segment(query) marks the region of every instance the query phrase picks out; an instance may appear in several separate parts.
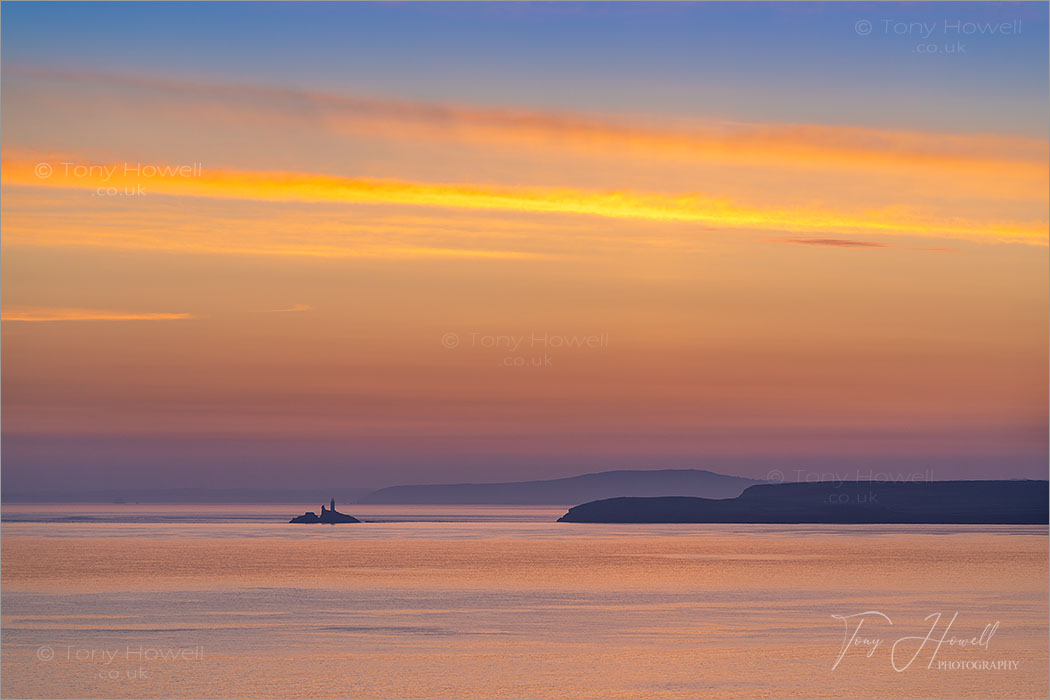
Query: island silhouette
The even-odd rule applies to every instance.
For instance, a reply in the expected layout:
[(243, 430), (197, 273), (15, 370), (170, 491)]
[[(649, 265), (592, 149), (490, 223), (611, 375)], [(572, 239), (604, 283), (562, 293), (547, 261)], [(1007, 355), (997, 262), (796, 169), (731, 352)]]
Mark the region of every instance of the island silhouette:
[(851, 481), (751, 485), (737, 498), (715, 499), (680, 496), (646, 497), (622, 497), (592, 501), (571, 508), (558, 522), (587, 523), (746, 523), (793, 524), (1047, 524), (1050, 487), (1047, 480), (974, 480), (969, 481), (892, 482), (886, 481)]
[(320, 516), (313, 512), (309, 511), (300, 516), (294, 517), (288, 522), (295, 524), (317, 524), (361, 523), (362, 522), (352, 516), (341, 513), (336, 510), (335, 498), (330, 501), (330, 506), (327, 510), (323, 504), (320, 509)]

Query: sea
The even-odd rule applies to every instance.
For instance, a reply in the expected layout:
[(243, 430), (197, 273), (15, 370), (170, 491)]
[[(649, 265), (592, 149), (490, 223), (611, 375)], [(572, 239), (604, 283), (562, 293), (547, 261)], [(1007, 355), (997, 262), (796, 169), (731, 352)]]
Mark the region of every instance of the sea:
[(291, 525), (286, 520), (316, 506), (244, 505), (4, 505), (0, 513), (2, 599), (0, 603), (0, 690), (5, 698), (1042, 698), (1048, 697), (1048, 530), (1047, 526), (615, 525), (557, 523), (562, 507), (339, 506), (366, 522), (347, 525)]

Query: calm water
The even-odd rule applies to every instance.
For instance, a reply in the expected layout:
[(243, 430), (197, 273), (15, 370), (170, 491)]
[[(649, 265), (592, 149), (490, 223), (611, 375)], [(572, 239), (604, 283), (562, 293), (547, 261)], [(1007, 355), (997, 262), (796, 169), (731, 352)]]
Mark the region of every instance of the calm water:
[[(371, 522), (346, 526), (295, 526), (279, 522), (304, 509), (274, 506), (5, 506), (3, 510), (2, 692), (12, 697), (1048, 697), (1048, 540), (1046, 527), (912, 526), (608, 526), (553, 523), (565, 509), (378, 506), (344, 509)], [(851, 633), (860, 619), (862, 627), (840, 661), (847, 624)], [(867, 611), (865, 618), (834, 619)]]

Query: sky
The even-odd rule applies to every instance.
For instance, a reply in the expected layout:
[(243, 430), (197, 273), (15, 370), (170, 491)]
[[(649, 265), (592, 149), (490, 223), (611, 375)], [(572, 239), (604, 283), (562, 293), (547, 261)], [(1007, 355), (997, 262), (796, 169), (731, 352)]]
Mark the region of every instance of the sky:
[(2, 174), (3, 488), (6, 493), (158, 488), (368, 488), (401, 483), (522, 480), (621, 468), (695, 467), (744, 476), (986, 478), (1047, 477), (1048, 16), (1046, 3), (158, 3), (2, 3)]

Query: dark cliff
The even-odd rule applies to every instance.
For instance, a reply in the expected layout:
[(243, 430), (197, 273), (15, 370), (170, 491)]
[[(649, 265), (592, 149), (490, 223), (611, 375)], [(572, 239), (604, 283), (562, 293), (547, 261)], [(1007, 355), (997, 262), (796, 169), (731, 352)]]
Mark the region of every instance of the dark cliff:
[(559, 522), (623, 523), (769, 523), (773, 524), (818, 523), (983, 524), (1047, 524), (1050, 486), (1046, 480), (1012, 480), (1006, 481), (880, 482), (829, 482), (755, 485), (736, 498), (719, 500), (689, 497), (618, 498), (595, 501), (572, 507)]

